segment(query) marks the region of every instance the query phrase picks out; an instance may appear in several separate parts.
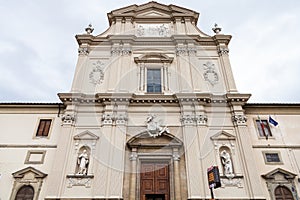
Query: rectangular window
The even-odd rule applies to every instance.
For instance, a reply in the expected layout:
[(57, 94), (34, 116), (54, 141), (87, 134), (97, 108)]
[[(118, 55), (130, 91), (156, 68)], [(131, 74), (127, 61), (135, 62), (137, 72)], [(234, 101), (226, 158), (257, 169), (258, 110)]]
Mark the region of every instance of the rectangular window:
[(269, 124), (267, 120), (256, 120), (256, 124), (258, 129), (259, 135), (261, 137), (267, 137), (265, 136), (271, 137), (272, 135)]
[(37, 131), (36, 136), (41, 137), (47, 137), (49, 133), (50, 128), (52, 120), (50, 119), (40, 119), (39, 125)]
[(150, 93), (161, 93), (162, 89), (161, 88), (161, 69), (147, 69), (147, 92)]
[(264, 159), (266, 164), (283, 164), (282, 161), (280, 154), (280, 152), (278, 151), (265, 151), (264, 153), (263, 151)]
[(280, 162), (280, 159), (278, 153), (265, 153), (267, 163), (268, 162)]

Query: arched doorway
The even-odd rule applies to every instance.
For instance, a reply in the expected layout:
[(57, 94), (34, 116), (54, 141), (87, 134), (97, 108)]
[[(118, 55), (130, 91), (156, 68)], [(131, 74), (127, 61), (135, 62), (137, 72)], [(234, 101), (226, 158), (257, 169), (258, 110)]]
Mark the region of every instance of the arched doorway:
[(143, 132), (131, 138), (127, 143), (130, 150), (130, 154), (129, 158), (131, 162), (130, 167), (131, 177), (129, 189), (130, 193), (130, 199), (145, 200), (160, 200), (183, 199), (180, 197), (187, 194), (181, 194), (181, 187), (186, 185), (185, 179), (181, 179), (181, 175), (185, 176), (184, 171), (185, 173), (184, 165), (185, 159), (182, 150), (182, 142), (177, 138), (171, 134), (165, 132), (159, 136), (153, 137), (147, 132)]
[(22, 186), (18, 191), (16, 195), (16, 196), (15, 200), (33, 200), (34, 194), (34, 190), (32, 186)]
[(283, 186), (278, 186), (275, 190), (275, 199), (278, 200), (294, 200), (293, 196), (290, 190), (287, 188)]

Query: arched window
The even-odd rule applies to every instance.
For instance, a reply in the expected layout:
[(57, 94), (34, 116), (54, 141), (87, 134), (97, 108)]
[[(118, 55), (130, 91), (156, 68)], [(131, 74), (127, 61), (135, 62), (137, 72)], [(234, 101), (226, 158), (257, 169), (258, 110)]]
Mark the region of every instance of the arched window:
[(18, 191), (16, 195), (16, 196), (15, 200), (33, 200), (34, 194), (34, 190), (32, 186), (22, 186)]
[(283, 186), (278, 186), (275, 190), (275, 199), (278, 200), (294, 200), (293, 196), (290, 190), (287, 188)]

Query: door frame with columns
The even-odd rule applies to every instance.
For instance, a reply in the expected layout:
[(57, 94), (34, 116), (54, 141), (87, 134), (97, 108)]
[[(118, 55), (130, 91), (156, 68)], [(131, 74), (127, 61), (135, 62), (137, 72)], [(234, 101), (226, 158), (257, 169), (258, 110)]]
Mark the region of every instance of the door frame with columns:
[(131, 138), (127, 143), (130, 150), (130, 154), (131, 168), (129, 199), (131, 200), (140, 199), (141, 186), (140, 179), (140, 172), (141, 166), (143, 162), (169, 162), (169, 195), (170, 199), (181, 199), (181, 186), (182, 182), (180, 179), (180, 162), (184, 162), (184, 159), (180, 159), (185, 155), (181, 154), (183, 148), (183, 144), (178, 138), (173, 135), (168, 133), (164, 133), (160, 136), (155, 138), (150, 136), (147, 132), (143, 132)]

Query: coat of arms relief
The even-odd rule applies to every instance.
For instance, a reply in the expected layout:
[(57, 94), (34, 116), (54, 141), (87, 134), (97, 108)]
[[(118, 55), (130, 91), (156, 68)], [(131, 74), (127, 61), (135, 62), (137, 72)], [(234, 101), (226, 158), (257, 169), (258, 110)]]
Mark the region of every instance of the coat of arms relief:
[(155, 138), (162, 135), (164, 132), (169, 133), (171, 133), (170, 132), (167, 126), (162, 127), (162, 120), (157, 118), (158, 117), (153, 114), (149, 115), (151, 116), (148, 116), (146, 121), (147, 125), (147, 131), (149, 135), (150, 136), (154, 138)]

